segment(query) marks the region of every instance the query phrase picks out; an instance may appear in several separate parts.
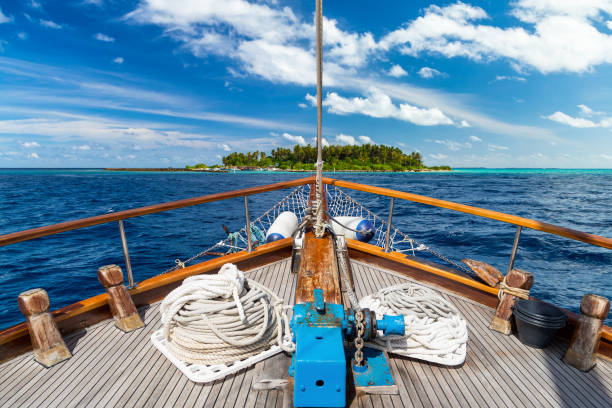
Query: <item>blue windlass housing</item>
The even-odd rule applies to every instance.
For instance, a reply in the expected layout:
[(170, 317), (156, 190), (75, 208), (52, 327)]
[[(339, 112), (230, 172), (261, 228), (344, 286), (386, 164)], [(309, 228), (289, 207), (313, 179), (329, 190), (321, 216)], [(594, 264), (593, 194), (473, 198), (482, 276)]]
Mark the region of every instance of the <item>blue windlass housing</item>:
[[(323, 289), (313, 289), (313, 302), (297, 304), (293, 307), (293, 316), (290, 323), (294, 336), (296, 347), (288, 374), (294, 377), (294, 407), (344, 407), (346, 403), (346, 385), (347, 365), (344, 344), (344, 340), (351, 341), (356, 334), (355, 321), (355, 312), (351, 309), (345, 310), (342, 304), (325, 303)], [(356, 383), (360, 386), (373, 386), (394, 384), (384, 353), (376, 350), (364, 349), (366, 359), (371, 359), (364, 366), (352, 366)], [(367, 341), (373, 339), (377, 333), (377, 329), (382, 330), (385, 335), (394, 334), (403, 335), (405, 330), (403, 316), (392, 316), (384, 315), (382, 319), (376, 320), (373, 312), (367, 309), (363, 309), (365, 316), (365, 331), (363, 338)]]

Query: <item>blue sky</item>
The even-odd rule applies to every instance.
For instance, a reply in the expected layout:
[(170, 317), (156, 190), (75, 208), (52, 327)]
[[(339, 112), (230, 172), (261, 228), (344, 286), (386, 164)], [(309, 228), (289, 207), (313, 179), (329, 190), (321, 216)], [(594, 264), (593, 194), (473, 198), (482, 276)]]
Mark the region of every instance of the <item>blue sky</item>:
[[(177, 166), (199, 162), (215, 163), (229, 151), (263, 150), (312, 142), (316, 132), (313, 1), (103, 0), (0, 0), (0, 167), (154, 167)], [(465, 2), (377, 2), (356, 0), (324, 2), (324, 136), (327, 143), (379, 143), (422, 152), (427, 165), (449, 164), (455, 167), (612, 167), (612, 0), (533, 0)]]

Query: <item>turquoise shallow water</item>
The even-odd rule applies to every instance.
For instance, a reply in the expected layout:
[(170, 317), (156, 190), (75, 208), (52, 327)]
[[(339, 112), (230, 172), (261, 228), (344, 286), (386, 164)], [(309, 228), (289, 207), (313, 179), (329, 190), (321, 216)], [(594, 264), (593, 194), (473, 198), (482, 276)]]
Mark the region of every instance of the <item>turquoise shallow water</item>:
[[(0, 234), (146, 205), (303, 177), (305, 173), (244, 172), (236, 174), (145, 172), (113, 172), (96, 169), (0, 169)], [(522, 169), (458, 169), (452, 172), (428, 173), (330, 173), (333, 177), (425, 195), (523, 216), (605, 236), (612, 237), (612, 170)], [(16, 297), (22, 291), (35, 287), (44, 287), (50, 294), (53, 309), (102, 292), (95, 273), (100, 265), (115, 263), (124, 266), (116, 222), (0, 248), (0, 328), (23, 320), (17, 308)], [(159, 273), (172, 266), (176, 258), (185, 259), (223, 238), (222, 223), (232, 230), (238, 230), (244, 221), (242, 199), (235, 199), (126, 220), (125, 225), (135, 277), (141, 280)], [(535, 277), (534, 295), (577, 312), (582, 295), (591, 292), (612, 298), (612, 251), (526, 229), (521, 237), (516, 267), (532, 272)], [(393, 223), (406, 233), (452, 259), (472, 258), (489, 262), (505, 272), (515, 230), (514, 226), (451, 211), (397, 200)], [(385, 218), (389, 199), (351, 191), (348, 192), (373, 211)], [(283, 196), (282, 192), (273, 192), (250, 198), (252, 218), (262, 213)]]

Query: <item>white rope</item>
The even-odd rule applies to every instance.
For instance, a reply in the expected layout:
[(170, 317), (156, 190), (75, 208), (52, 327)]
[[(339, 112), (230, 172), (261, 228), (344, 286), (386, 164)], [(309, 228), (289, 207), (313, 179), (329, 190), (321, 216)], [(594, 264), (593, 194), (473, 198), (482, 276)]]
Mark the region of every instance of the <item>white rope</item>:
[(267, 288), (252, 280), (245, 278), (244, 273), (238, 270), (236, 266), (228, 263), (223, 266), (217, 275), (200, 275), (186, 278), (181, 286), (171, 292), (163, 301), (160, 308), (161, 319), (170, 352), (181, 360), (189, 363), (210, 365), (231, 363), (245, 359), (269, 349), (271, 345), (277, 344), (285, 351), (292, 352), (296, 347), (291, 341), (289, 322), (282, 300)]
[(465, 359), (466, 345), (468, 339), (467, 326), (465, 321), (456, 307), (432, 290), (416, 284), (406, 283), (385, 288), (372, 295), (367, 296), (360, 301), (361, 307), (373, 310), (379, 319), (385, 314), (403, 314), (406, 327), (406, 332), (404, 336), (380, 336), (375, 339), (373, 345), (379, 348), (398, 354), (445, 365), (461, 365)]

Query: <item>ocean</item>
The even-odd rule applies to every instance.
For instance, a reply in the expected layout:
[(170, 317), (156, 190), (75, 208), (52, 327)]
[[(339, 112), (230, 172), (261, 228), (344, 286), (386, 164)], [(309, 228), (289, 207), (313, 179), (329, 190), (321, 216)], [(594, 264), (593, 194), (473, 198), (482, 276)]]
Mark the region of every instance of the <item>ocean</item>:
[[(55, 223), (169, 201), (304, 177), (305, 173), (242, 172), (238, 174), (224, 173), (117, 172), (86, 169), (0, 169), (0, 235)], [(326, 176), (429, 196), (522, 216), (612, 238), (612, 170), (518, 169), (458, 169), (452, 172), (428, 173), (330, 173)], [(54, 309), (103, 292), (95, 274), (99, 266), (115, 263), (125, 269), (117, 223), (111, 223), (6, 246), (0, 248), (0, 329), (24, 320), (17, 307), (18, 293), (40, 286), (48, 291)], [(160, 273), (175, 265), (174, 259), (186, 259), (224, 238), (223, 223), (235, 232), (244, 224), (243, 199), (239, 198), (130, 219), (124, 221), (135, 279), (139, 281)], [(532, 295), (577, 312), (583, 294), (592, 293), (612, 298), (612, 251), (523, 228), (515, 266), (535, 275)], [(496, 221), (396, 199), (393, 224), (406, 234), (455, 261), (470, 258), (487, 262), (506, 272), (516, 227)], [(289, 191), (266, 193), (249, 198), (252, 219), (264, 212)], [(349, 194), (380, 216), (387, 217), (389, 199), (347, 190)]]

